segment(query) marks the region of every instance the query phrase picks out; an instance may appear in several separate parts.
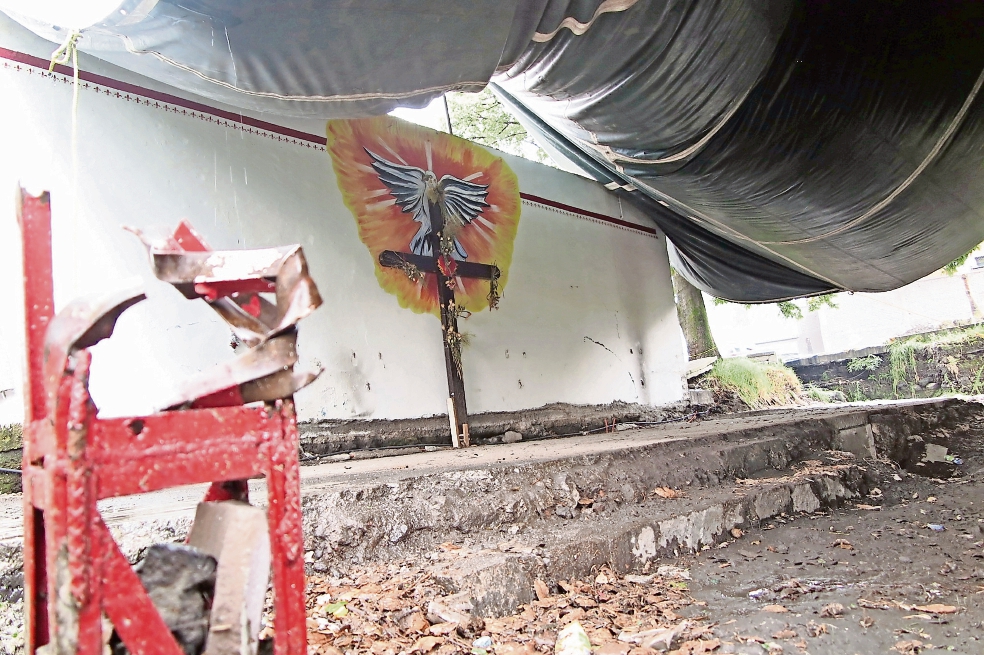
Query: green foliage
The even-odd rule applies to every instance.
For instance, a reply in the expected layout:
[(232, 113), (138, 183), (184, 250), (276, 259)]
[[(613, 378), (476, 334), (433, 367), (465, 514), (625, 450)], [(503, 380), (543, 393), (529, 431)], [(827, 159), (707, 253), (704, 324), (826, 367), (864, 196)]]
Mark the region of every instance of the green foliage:
[(910, 395), (914, 390), (914, 386), (908, 377), (910, 369), (914, 378), (917, 374), (916, 361), (915, 359), (916, 343), (912, 339), (893, 342), (890, 346), (890, 366), (894, 396), (899, 397), (899, 388), (908, 381), (910, 389)]
[(813, 400), (819, 402), (830, 403), (837, 402), (840, 392), (824, 389), (811, 384), (804, 388), (804, 395)]
[(507, 111), (490, 90), (487, 88), (479, 93), (447, 93), (448, 107), (451, 119), (452, 130), (455, 135), (498, 150), (547, 164), (551, 163), (548, 154), (538, 147), (517, 119)]
[(839, 307), (834, 300), (835, 294), (833, 293), (829, 293), (807, 298), (807, 308), (809, 312), (815, 312), (825, 305), (835, 309)]
[(972, 384), (971, 391), (972, 394), (977, 395), (984, 394), (984, 380), (982, 380), (982, 375), (984, 375), (984, 365), (982, 365), (977, 371)]
[(848, 390), (847, 397), (850, 402), (861, 402), (869, 399), (864, 392), (860, 381), (853, 381), (853, 389)]
[(977, 247), (976, 245), (975, 248), (971, 250), (942, 267), (942, 271), (951, 276), (956, 273), (959, 268), (965, 263)]
[(875, 371), (882, 365), (882, 359), (877, 355), (872, 354), (864, 357), (853, 358), (848, 362), (847, 367), (848, 371), (855, 373), (863, 371)]
[(752, 407), (789, 404), (798, 401), (801, 390), (801, 383), (792, 370), (780, 364), (758, 362), (745, 357), (718, 359), (707, 377), (717, 382), (721, 387), (733, 391), (747, 404)]
[[(800, 320), (804, 317), (803, 309), (797, 302), (798, 299), (791, 300), (779, 301), (775, 303), (761, 303), (764, 304), (774, 304), (777, 308), (783, 317)], [(838, 306), (834, 300), (835, 294), (832, 293), (806, 298), (806, 308), (808, 312), (815, 312), (825, 305), (836, 309)], [(714, 305), (735, 304), (740, 304), (748, 308), (753, 304), (743, 303), (738, 303), (715, 297), (713, 300)]]
[(786, 318), (793, 318), (798, 320), (803, 318), (803, 313), (801, 308), (792, 301), (783, 301), (776, 303), (776, 305), (781, 314)]
[(5, 425), (0, 425), (0, 451), (2, 451), (20, 448), (22, 444), (22, 428), (21, 424), (9, 424)]
[[(890, 365), (894, 394), (898, 397), (900, 387), (907, 383), (910, 388), (910, 395), (915, 393), (915, 381), (918, 377), (916, 366), (916, 352), (923, 349), (957, 345), (974, 339), (979, 340), (984, 339), (984, 325), (978, 324), (969, 327), (917, 335), (892, 341), (889, 345)], [(944, 375), (945, 381), (950, 379), (948, 373), (956, 377), (960, 374), (954, 361), (949, 361)]]

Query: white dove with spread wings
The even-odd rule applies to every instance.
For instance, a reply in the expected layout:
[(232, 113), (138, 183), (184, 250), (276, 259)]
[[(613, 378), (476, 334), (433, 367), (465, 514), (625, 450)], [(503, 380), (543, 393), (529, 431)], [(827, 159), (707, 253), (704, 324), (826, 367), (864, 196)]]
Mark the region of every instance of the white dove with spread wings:
[[(432, 237), (435, 228), (439, 231), (443, 228), (445, 235), (450, 238), (453, 248), (449, 255), (455, 259), (464, 260), (469, 256), (457, 238), (459, 231), (479, 216), (485, 208), (491, 206), (487, 203), (488, 185), (477, 184), (446, 174), (439, 181), (432, 171), (389, 161), (365, 148), (372, 161), (372, 167), (389, 190), (404, 213), (412, 214), (412, 219), (422, 225), (410, 243), (410, 250), (415, 254), (425, 256), (438, 256), (433, 252)], [(442, 215), (435, 217), (431, 216), (431, 206), (438, 208)]]

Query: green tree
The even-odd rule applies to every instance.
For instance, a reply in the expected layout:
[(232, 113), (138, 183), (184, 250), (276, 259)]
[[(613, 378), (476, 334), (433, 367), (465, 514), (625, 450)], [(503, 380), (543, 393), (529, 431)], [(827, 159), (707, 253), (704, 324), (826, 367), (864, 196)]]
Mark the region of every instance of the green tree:
[[(804, 318), (803, 308), (793, 300), (787, 300), (774, 303), (762, 303), (765, 304), (774, 304), (782, 315), (787, 318), (800, 319)], [(829, 293), (806, 298), (806, 308), (808, 312), (815, 312), (825, 305), (834, 308), (838, 307), (834, 299), (835, 293)], [(747, 307), (751, 307), (751, 304), (743, 303), (733, 303), (730, 301), (718, 298), (713, 298), (714, 305), (733, 304), (742, 304)]]
[(534, 141), (516, 118), (509, 113), (490, 90), (487, 88), (478, 93), (450, 93), (446, 96), (452, 131), (455, 135), (498, 150), (546, 164), (552, 164), (548, 155)]
[(960, 267), (969, 259), (970, 255), (980, 247), (980, 243), (972, 249), (971, 250), (942, 267), (942, 271), (951, 276), (955, 274)]
[(720, 357), (719, 351), (712, 335), (703, 298), (702, 292), (688, 281), (674, 269), (671, 269), (671, 277), (676, 299), (676, 306), (679, 323), (684, 334), (688, 350), (688, 355), (690, 360), (713, 356)]

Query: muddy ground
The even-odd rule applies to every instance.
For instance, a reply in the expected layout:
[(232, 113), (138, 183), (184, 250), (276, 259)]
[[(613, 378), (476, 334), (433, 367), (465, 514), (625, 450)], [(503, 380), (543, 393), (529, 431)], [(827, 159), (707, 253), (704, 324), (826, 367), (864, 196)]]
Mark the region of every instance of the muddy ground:
[[(931, 421), (917, 413), (881, 417), (871, 426), (880, 447), (910, 471), (886, 462), (864, 464), (880, 475), (879, 489), (835, 510), (792, 516), (781, 516), (690, 556), (658, 559), (642, 570), (616, 573), (603, 565), (577, 580), (553, 580), (536, 588), (536, 600), (507, 617), (473, 619), (459, 593), (456, 598), (434, 573), (436, 563), (486, 555), (498, 542), (478, 543), (450, 530), (442, 542), (421, 542), (422, 549), (408, 557), (397, 556), (380, 563), (340, 563), (339, 570), (309, 571), (309, 655), (428, 653), (490, 655), (554, 651), (557, 636), (575, 620), (582, 625), (596, 655), (626, 655), (722, 653), (783, 653), (842, 654), (941, 652), (984, 653), (984, 541), (984, 424), (977, 412), (940, 411), (954, 420)], [(0, 652), (15, 652), (20, 642), (20, 594), (11, 592), (0, 606)], [(922, 463), (923, 443), (947, 444), (961, 462)], [(770, 480), (727, 482), (714, 493), (746, 493), (749, 486)], [(891, 421), (920, 424), (919, 433), (887, 429)]]
[[(777, 643), (786, 653), (845, 654), (890, 653), (901, 642), (908, 642), (911, 650), (936, 650), (970, 654), (984, 652), (984, 475), (979, 471), (943, 483), (901, 472), (903, 480), (884, 485), (882, 503), (870, 499), (825, 515), (817, 514), (753, 530), (723, 548), (713, 548), (690, 560), (693, 596), (708, 605), (700, 611), (714, 618), (717, 636), (734, 643), (735, 653), (760, 653)], [(940, 533), (928, 527), (932, 524), (944, 526)], [(904, 644), (893, 652), (906, 651)], [(881, 505), (881, 510), (863, 509)]]
[[(575, 620), (585, 629), (594, 653), (628, 655), (713, 653), (851, 655), (933, 652), (984, 653), (984, 496), (984, 474), (978, 471), (945, 481), (933, 480), (899, 471), (878, 496), (829, 512), (777, 520), (693, 556), (661, 560), (647, 571), (621, 576), (604, 567), (588, 578), (537, 589), (540, 598), (511, 616), (483, 621), (473, 617), (429, 577), (425, 563), (409, 561), (349, 570), (343, 578), (309, 578), (309, 637), (311, 652), (326, 655), (371, 652), (379, 655), (417, 652), (474, 653), (477, 643), (487, 654), (553, 652), (558, 634)], [(469, 556), (468, 548), (448, 541), (430, 557), (443, 560)], [(670, 640), (642, 647), (639, 634), (663, 636)], [(928, 524), (943, 525), (943, 532), (927, 528)]]

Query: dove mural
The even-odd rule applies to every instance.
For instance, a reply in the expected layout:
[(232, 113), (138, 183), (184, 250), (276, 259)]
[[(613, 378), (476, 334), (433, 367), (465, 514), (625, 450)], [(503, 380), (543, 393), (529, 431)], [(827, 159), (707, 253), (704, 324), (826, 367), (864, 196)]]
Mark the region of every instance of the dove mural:
[[(401, 306), (418, 313), (439, 313), (436, 275), (425, 273), (419, 275), (397, 268), (381, 267), (378, 256), (382, 251), (407, 252), (428, 257), (443, 256), (457, 261), (493, 264), (499, 268), (498, 291), (505, 289), (521, 208), (518, 179), (503, 159), (474, 143), (386, 116), (368, 119), (334, 120), (327, 122), (328, 150), (345, 204), (356, 219), (360, 238), (372, 256), (379, 285), (397, 298)], [(456, 278), (455, 299), (465, 309), (474, 313), (489, 306), (489, 282), (460, 277)], [(443, 225), (441, 253), (434, 253), (432, 234), (435, 225)], [(432, 211), (441, 211), (442, 217), (431, 216)]]

